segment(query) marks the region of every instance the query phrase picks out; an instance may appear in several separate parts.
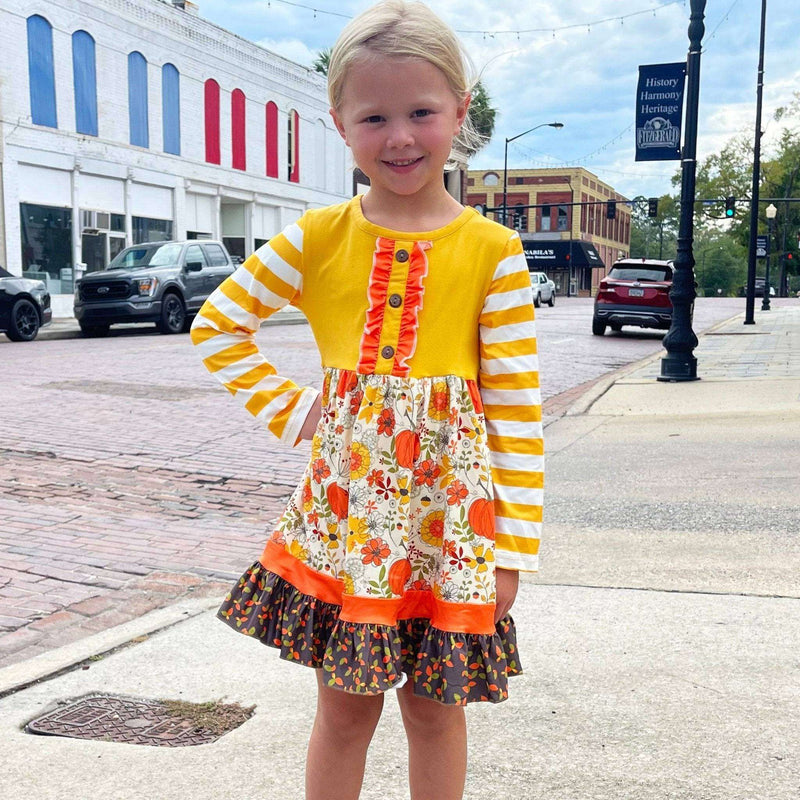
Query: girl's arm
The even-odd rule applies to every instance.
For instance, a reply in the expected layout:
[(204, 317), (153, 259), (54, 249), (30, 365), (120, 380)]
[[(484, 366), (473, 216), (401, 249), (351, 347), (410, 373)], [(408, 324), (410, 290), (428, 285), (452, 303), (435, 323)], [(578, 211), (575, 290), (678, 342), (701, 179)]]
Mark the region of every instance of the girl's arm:
[(542, 517), (543, 447), (537, 349), (530, 279), (519, 236), (515, 233), (509, 240), (494, 273), (480, 317), (480, 362), (479, 385), (485, 413), (493, 481), (496, 537), (495, 559), (498, 570), (498, 611), (515, 594), (518, 576), (504, 575), (504, 571), (536, 571), (538, 564), (538, 550)]
[(300, 388), (294, 382), (280, 376), (256, 346), (255, 335), (263, 321), (280, 308), (299, 299), (302, 285), (303, 220), (291, 225), (256, 252), (213, 292), (201, 308), (192, 326), (191, 335), (193, 343), (199, 348), (205, 365), (249, 412), (282, 441), (294, 445), (299, 441), (318, 401), (319, 392), (311, 388)]

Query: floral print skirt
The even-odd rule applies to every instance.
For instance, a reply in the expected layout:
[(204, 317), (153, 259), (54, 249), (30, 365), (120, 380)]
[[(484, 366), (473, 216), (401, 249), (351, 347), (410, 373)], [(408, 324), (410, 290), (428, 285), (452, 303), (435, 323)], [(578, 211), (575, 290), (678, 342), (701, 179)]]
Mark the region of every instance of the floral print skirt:
[(312, 443), (311, 460), (259, 561), (245, 573), (223, 603), (218, 615), (235, 629), (280, 649), (282, 657), (325, 670), (327, 684), (350, 692), (374, 694), (410, 680), (416, 693), (451, 705), (483, 700), (498, 702), (507, 697), (507, 677), (520, 673), (513, 621), (508, 616), (495, 626), (494, 513), (485, 424), (476, 383), (457, 376), (414, 378), (327, 369), (323, 386), (322, 417)]

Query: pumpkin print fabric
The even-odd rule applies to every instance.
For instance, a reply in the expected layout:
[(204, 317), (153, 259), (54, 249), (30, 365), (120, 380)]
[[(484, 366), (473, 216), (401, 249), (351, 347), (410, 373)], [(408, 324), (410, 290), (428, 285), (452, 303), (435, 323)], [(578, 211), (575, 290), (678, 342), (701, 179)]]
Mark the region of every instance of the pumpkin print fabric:
[[(283, 657), (325, 670), (328, 685), (361, 694), (384, 691), (400, 682), (403, 671), (413, 680), (416, 692), (447, 703), (463, 704), (475, 700), (501, 701), (507, 697), (507, 676), (520, 673), (513, 623), (508, 617), (495, 627), (494, 519), (484, 419), (475, 383), (453, 376), (417, 379), (385, 375), (363, 375), (347, 370), (327, 370), (323, 384), (321, 420), (313, 440), (310, 462), (259, 562), (249, 569), (222, 605), (220, 617), (236, 629), (280, 649)], [(318, 585), (297, 567), (297, 560), (312, 571)], [(348, 622), (339, 619), (344, 605)]]

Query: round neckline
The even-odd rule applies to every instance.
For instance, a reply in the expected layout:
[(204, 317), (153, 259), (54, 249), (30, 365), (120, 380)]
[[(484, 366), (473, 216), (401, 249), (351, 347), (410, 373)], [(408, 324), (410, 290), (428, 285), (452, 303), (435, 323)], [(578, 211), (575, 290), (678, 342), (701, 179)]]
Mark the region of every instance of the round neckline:
[(380, 236), (396, 240), (432, 240), (441, 238), (450, 234), (461, 227), (472, 218), (478, 212), (470, 207), (464, 207), (460, 214), (446, 225), (432, 230), (416, 231), (403, 231), (381, 226), (371, 222), (364, 215), (361, 204), (361, 195), (356, 195), (350, 202), (356, 222), (360, 228), (373, 235)]

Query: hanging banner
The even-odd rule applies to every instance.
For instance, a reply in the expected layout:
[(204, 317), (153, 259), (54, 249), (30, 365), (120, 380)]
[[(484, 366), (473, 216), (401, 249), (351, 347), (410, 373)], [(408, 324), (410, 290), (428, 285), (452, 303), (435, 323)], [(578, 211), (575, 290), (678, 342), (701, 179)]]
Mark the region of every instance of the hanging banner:
[(685, 62), (640, 66), (637, 93), (636, 120), (636, 142), (635, 161), (644, 161), (680, 160), (681, 130), (686, 66)]

